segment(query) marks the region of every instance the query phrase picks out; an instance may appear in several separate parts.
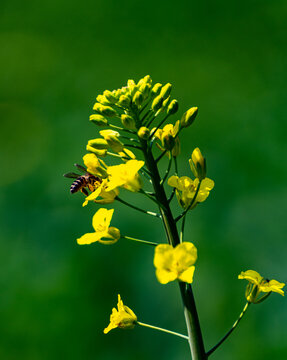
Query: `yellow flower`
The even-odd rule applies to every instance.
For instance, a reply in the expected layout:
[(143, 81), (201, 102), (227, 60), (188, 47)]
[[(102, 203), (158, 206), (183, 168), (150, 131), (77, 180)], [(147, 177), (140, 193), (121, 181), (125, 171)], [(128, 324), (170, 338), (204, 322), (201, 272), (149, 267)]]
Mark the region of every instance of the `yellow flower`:
[[(87, 205), (89, 201), (93, 201), (100, 204), (109, 204), (115, 201), (115, 197), (119, 195), (119, 190), (116, 188), (112, 190), (108, 191), (106, 190), (108, 185), (108, 180), (104, 179), (99, 187), (93, 192), (88, 196), (86, 198), (83, 204), (83, 207)], [(100, 197), (103, 199), (98, 199), (98, 197)]]
[(246, 291), (246, 295), (247, 301), (254, 303), (258, 303), (265, 298), (267, 294), (258, 299), (258, 295), (262, 292), (267, 293), (274, 292), (278, 293), (284, 297), (284, 291), (281, 289), (286, 285), (283, 283), (281, 283), (275, 280), (269, 280), (265, 279), (257, 272), (253, 270), (248, 270), (239, 274), (238, 279), (245, 279), (249, 281)]
[[(172, 187), (176, 188), (176, 194), (179, 202), (181, 206), (185, 209), (189, 207), (196, 193), (199, 183), (199, 179), (197, 178), (193, 180), (186, 176), (181, 177), (175, 176), (171, 176), (168, 180), (168, 185), (172, 186)], [(191, 209), (195, 207), (198, 202), (204, 202), (209, 195), (210, 190), (212, 190), (214, 186), (214, 181), (208, 178), (204, 178), (201, 182), (200, 188), (191, 208)]]
[(137, 321), (137, 317), (131, 309), (123, 304), (123, 302), (121, 299), (120, 295), (118, 295), (118, 300), (117, 309), (115, 308), (112, 309), (112, 313), (110, 316), (110, 324), (105, 328), (103, 332), (106, 334), (113, 329), (119, 327), (117, 328), (128, 329), (133, 329), (135, 326)]
[(108, 210), (104, 208), (100, 208), (93, 216), (92, 224), (95, 231), (94, 233), (88, 233), (82, 236), (81, 238), (77, 239), (77, 243), (80, 245), (86, 244), (90, 244), (94, 242), (99, 242), (103, 244), (112, 244), (118, 241), (120, 237), (120, 230), (114, 227), (109, 227), (112, 217), (114, 209)]
[(155, 132), (156, 128), (151, 129), (151, 134), (153, 134), (153, 136), (161, 141), (161, 146), (157, 144), (157, 145), (162, 151), (165, 150), (172, 150), (172, 155), (174, 156), (178, 156), (180, 152), (180, 144), (179, 137), (177, 136), (179, 131), (180, 121), (177, 121), (174, 126), (173, 124), (168, 124), (163, 127), (163, 129), (159, 129)]
[(156, 247), (154, 257), (154, 265), (156, 268), (156, 274), (157, 278), (160, 283), (165, 284), (169, 282), (177, 279), (183, 282), (192, 283), (195, 267), (193, 266), (197, 259), (197, 249), (192, 243), (188, 242), (184, 242), (179, 244), (174, 248), (168, 244), (161, 244)]
[(108, 167), (107, 172), (109, 176), (109, 182), (106, 191), (111, 191), (118, 187), (122, 187), (130, 191), (136, 192), (140, 190), (142, 186), (141, 178), (138, 173), (139, 169), (144, 165), (144, 161), (130, 160), (123, 164)]

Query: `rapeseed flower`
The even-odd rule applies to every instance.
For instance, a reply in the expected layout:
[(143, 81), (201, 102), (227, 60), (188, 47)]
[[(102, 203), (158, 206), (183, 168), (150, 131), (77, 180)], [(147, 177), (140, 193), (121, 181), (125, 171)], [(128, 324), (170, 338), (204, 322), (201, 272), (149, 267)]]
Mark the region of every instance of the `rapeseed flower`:
[(109, 176), (109, 182), (106, 190), (109, 191), (113, 190), (118, 187), (122, 187), (130, 191), (135, 192), (139, 191), (142, 186), (142, 182), (138, 172), (142, 167), (144, 165), (144, 161), (134, 160), (129, 160), (124, 164), (107, 167), (107, 172)]
[(180, 152), (180, 143), (178, 135), (180, 125), (180, 121), (176, 121), (175, 125), (171, 124), (168, 124), (163, 127), (163, 129), (158, 129), (154, 128), (151, 130), (151, 134), (157, 139), (161, 141), (161, 145), (157, 144), (158, 148), (163, 151), (166, 150), (172, 150), (172, 156), (178, 156)]
[(88, 233), (82, 236), (81, 238), (77, 239), (77, 243), (80, 245), (86, 244), (90, 244), (94, 242), (99, 242), (103, 244), (112, 244), (118, 241), (120, 237), (120, 230), (114, 227), (109, 227), (111, 220), (113, 215), (114, 209), (109, 210), (104, 208), (100, 208), (93, 216), (92, 224), (95, 231), (94, 233)]
[(154, 257), (154, 265), (156, 268), (156, 275), (159, 282), (163, 284), (173, 281), (177, 279), (183, 282), (189, 283), (193, 283), (193, 276), (195, 268), (194, 264), (197, 259), (197, 249), (192, 243), (188, 242), (184, 242), (180, 244), (178, 244), (175, 248), (171, 245), (167, 244), (161, 244), (156, 247)]
[[(175, 176), (171, 176), (168, 180), (168, 184), (176, 189), (176, 194), (179, 204), (185, 209), (189, 208), (189, 207), (193, 201), (193, 203), (190, 209), (194, 208), (198, 202), (204, 202), (209, 195), (211, 189), (212, 190), (214, 186), (213, 180), (206, 178), (200, 182), (198, 178), (194, 180), (186, 176), (181, 177)], [(197, 191), (198, 186), (200, 186), (195, 200), (194, 197)]]
[(113, 329), (119, 327), (117, 328), (127, 329), (131, 329), (135, 327), (137, 321), (137, 317), (131, 309), (123, 304), (123, 302), (121, 299), (120, 295), (118, 295), (118, 300), (117, 309), (115, 308), (112, 309), (112, 313), (110, 316), (110, 324), (105, 328), (103, 332), (106, 334)]
[(258, 303), (266, 297), (266, 295), (260, 298), (257, 298), (261, 292), (266, 293), (276, 292), (283, 296), (284, 296), (284, 291), (281, 289), (286, 285), (283, 283), (281, 283), (276, 280), (271, 280), (265, 279), (257, 272), (253, 270), (248, 270), (239, 274), (238, 279), (245, 279), (249, 281), (246, 291), (246, 295), (247, 301), (254, 303)]
[[(104, 204), (108, 204), (112, 203), (119, 194), (119, 192), (118, 188), (108, 191), (106, 190), (108, 185), (108, 180), (104, 179), (98, 188), (88, 196), (86, 198), (83, 204), (83, 207), (87, 205), (89, 201), (94, 201), (95, 203)], [(102, 199), (97, 199), (100, 197)]]

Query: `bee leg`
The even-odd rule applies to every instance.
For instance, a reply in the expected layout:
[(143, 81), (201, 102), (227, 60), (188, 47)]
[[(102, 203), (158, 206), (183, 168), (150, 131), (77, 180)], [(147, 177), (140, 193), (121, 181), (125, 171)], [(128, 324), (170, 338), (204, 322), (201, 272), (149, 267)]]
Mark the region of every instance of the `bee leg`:
[(94, 187), (90, 184), (88, 184), (88, 187), (91, 192), (94, 192)]
[(88, 196), (89, 195), (86, 189), (84, 188), (82, 188), (81, 191), (84, 195)]

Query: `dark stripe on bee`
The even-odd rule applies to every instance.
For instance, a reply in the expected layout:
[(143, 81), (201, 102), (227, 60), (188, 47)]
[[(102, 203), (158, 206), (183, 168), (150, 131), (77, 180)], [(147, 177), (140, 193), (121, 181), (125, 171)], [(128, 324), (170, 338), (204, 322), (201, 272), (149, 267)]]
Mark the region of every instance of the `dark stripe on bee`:
[(70, 190), (71, 194), (75, 193), (79, 191), (83, 188), (88, 186), (89, 184), (93, 186), (96, 181), (100, 183), (103, 181), (98, 177), (91, 175), (87, 174), (89, 175), (83, 175), (78, 177), (72, 184), (70, 188)]

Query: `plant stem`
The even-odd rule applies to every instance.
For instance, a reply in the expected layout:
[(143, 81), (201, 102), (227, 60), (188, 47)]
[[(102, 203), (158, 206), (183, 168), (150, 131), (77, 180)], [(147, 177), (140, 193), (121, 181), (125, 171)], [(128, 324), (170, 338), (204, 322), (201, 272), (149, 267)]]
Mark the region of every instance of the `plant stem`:
[(161, 218), (161, 215), (157, 213), (145, 210), (131, 204), (118, 197), (115, 198), (115, 199), (124, 204), (136, 210), (146, 214), (149, 215), (156, 217)]
[(209, 357), (229, 336), (237, 326), (247, 310), (248, 307), (250, 303), (248, 302), (247, 302), (244, 307), (241, 313), (238, 318), (235, 322), (232, 327), (225, 335), (213, 348), (208, 351), (206, 355)]
[(132, 237), (126, 236), (121, 236), (121, 238), (123, 238), (133, 241), (140, 243), (149, 245), (156, 246), (158, 245), (158, 243), (146, 241), (145, 240), (137, 239)]
[(171, 334), (188, 340), (188, 336), (172, 331), (162, 328), (154, 326), (137, 321), (137, 324), (142, 326), (147, 327), (152, 329), (157, 330)]
[[(166, 194), (162, 185), (157, 165), (147, 141), (140, 139), (145, 160), (146, 165), (151, 174), (151, 178), (158, 203), (160, 204), (160, 212), (162, 216), (163, 223), (168, 241), (174, 247), (181, 242), (180, 241), (175, 221), (172, 214)], [(184, 314), (188, 332), (189, 344), (193, 360), (206, 360), (206, 357), (199, 320), (191, 287), (191, 286), (179, 281), (179, 283), (184, 309)]]

